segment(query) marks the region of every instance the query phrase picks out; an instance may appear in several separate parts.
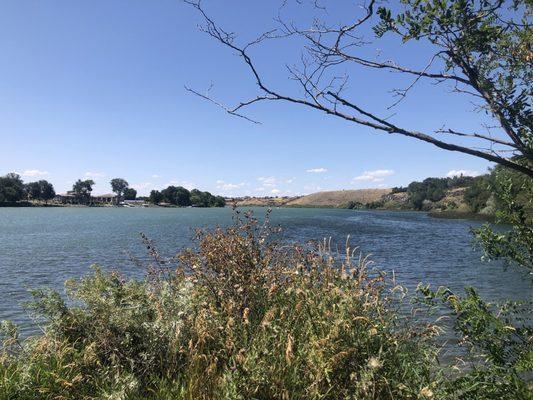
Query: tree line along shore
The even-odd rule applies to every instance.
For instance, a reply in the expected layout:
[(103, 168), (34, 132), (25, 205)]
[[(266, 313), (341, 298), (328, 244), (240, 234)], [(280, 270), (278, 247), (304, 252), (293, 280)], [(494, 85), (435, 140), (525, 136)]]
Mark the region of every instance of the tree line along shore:
[[(92, 195), (94, 180), (77, 180), (73, 185), (72, 190), (64, 194), (56, 194), (53, 185), (46, 180), (24, 183), (19, 175), (12, 173), (0, 177), (0, 206), (67, 206), (72, 205), (111, 206), (116, 205), (137, 206), (190, 207), (223, 207), (227, 204), (234, 206), (285, 207), (314, 207), (374, 210), (425, 211), (436, 217), (447, 218), (467, 217), (472, 218), (493, 219), (501, 206), (500, 188), (495, 175), (503, 173), (512, 181), (517, 201), (527, 204), (532, 184), (520, 174), (497, 166), (489, 173), (477, 176), (459, 176), (440, 178), (431, 177), (421, 181), (415, 181), (404, 187), (394, 187), (390, 189), (370, 189), (325, 191), (297, 197), (241, 197), (227, 198), (196, 189), (190, 190), (180, 186), (170, 186), (161, 190), (152, 190), (148, 196), (137, 196), (137, 191), (129, 186), (128, 182), (120, 177), (109, 181), (113, 193), (101, 195)], [(532, 219), (533, 211), (530, 207), (526, 207), (528, 219)]]
[(109, 182), (113, 193), (107, 194), (93, 195), (94, 180), (89, 179), (83, 180), (79, 179), (74, 183), (71, 190), (61, 194), (56, 193), (53, 184), (45, 180), (25, 183), (17, 173), (9, 173), (4, 176), (0, 176), (0, 206), (22, 207), (27, 206), (133, 206), (137, 205), (189, 207), (224, 207), (226, 203), (224, 197), (214, 195), (209, 192), (196, 189), (189, 190), (180, 186), (169, 186), (161, 191), (152, 190), (149, 197), (137, 196), (137, 191), (123, 178), (114, 178)]
[(513, 193), (516, 197), (516, 201), (524, 205), (529, 219), (533, 217), (533, 211), (529, 202), (532, 189), (531, 181), (520, 174), (498, 166), (486, 174), (473, 177), (469, 176), (460, 176), (440, 178), (431, 177), (421, 181), (415, 181), (404, 187), (394, 187), (390, 189), (370, 189), (325, 191), (297, 197), (245, 197), (230, 199), (231, 203), (238, 206), (299, 207), (314, 207), (356, 209), (360, 210), (421, 211), (429, 212), (431, 216), (446, 218), (460, 218), (464, 217), (486, 219), (493, 219), (502, 207), (502, 180), (497, 178), (498, 174), (505, 175), (505, 182), (510, 182), (513, 187)]

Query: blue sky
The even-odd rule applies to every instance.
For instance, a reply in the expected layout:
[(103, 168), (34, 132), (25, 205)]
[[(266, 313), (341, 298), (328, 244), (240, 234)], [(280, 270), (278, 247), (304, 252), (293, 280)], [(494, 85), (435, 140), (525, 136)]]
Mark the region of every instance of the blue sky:
[[(201, 91), (213, 84), (213, 96), (230, 103), (256, 94), (255, 88), (248, 72), (235, 55), (198, 31), (199, 16), (179, 0), (101, 0), (79, 1), (3, 0), (0, 6), (0, 174), (15, 171), (22, 174), (25, 180), (44, 179), (51, 181), (59, 193), (68, 189), (76, 179), (88, 177), (96, 181), (95, 193), (109, 192), (109, 179), (123, 177), (142, 194), (174, 183), (226, 195), (292, 195), (324, 190), (398, 186), (430, 176), (443, 176), (458, 170), (484, 172), (490, 163), (468, 156), (444, 151), (413, 139), (385, 134), (332, 118), (311, 110), (287, 104), (263, 104), (250, 109), (248, 115), (263, 122), (259, 126), (231, 116), (215, 106), (185, 91), (184, 84)], [(431, 132), (446, 123), (451, 128), (476, 129), (480, 119), (467, 99), (449, 93), (449, 88), (421, 84), (397, 109), (394, 121), (407, 127)], [(249, 39), (274, 24), (273, 18), (277, 13), (276, 2), (224, 1), (210, 0), (204, 5), (223, 25)], [(399, 76), (358, 70), (353, 72), (350, 87), (352, 98), (373, 110), (381, 111), (392, 102), (388, 93)], [(291, 44), (276, 41), (258, 53), (258, 64), (273, 85), (282, 90), (293, 90), (293, 84), (285, 78), (284, 63), (296, 60), (299, 54)], [(425, 67), (427, 49), (419, 45), (400, 46), (391, 42), (371, 45), (369, 50), (416, 67)], [(303, 21), (312, 16), (305, 7), (294, 8)], [(340, 19), (344, 12), (338, 8), (330, 17)]]

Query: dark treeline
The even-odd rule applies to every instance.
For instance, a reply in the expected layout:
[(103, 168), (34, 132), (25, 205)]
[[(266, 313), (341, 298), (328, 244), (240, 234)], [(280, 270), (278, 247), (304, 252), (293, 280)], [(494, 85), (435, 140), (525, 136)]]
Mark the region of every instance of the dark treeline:
[(221, 196), (213, 196), (210, 192), (194, 189), (190, 191), (183, 187), (179, 186), (170, 186), (160, 191), (156, 190), (152, 190), (148, 199), (149, 202), (155, 204), (168, 204), (185, 207), (191, 206), (196, 207), (224, 207), (226, 204), (225, 199)]
[(412, 182), (406, 187), (393, 187), (390, 194), (380, 200), (366, 204), (351, 202), (346, 207), (354, 209), (361, 208), (374, 209), (387, 208), (387, 202), (391, 201), (391, 195), (402, 193), (407, 194), (407, 200), (401, 208), (416, 210), (430, 210), (434, 204), (444, 199), (454, 189), (465, 189), (462, 193), (462, 201), (468, 208), (469, 212), (493, 215), (502, 208), (501, 187), (503, 182), (496, 176), (504, 174), (507, 182), (514, 187), (513, 194), (518, 202), (526, 204), (528, 193), (526, 188), (531, 186), (531, 182), (521, 174), (507, 170), (500, 166), (496, 166), (490, 173), (474, 177), (466, 176), (461, 176), (441, 178), (428, 178), (420, 182), (418, 181)]
[(435, 178), (428, 178), (421, 182), (413, 182), (409, 184), (405, 191), (409, 194), (409, 202), (412, 207), (417, 210), (422, 210), (425, 201), (428, 200), (432, 202), (436, 202), (441, 200), (445, 197), (448, 190), (460, 187), (469, 187), (478, 177), (458, 176), (459, 177)]
[[(224, 197), (212, 195), (210, 192), (194, 189), (190, 191), (180, 186), (170, 186), (160, 191), (152, 190), (149, 197), (137, 197), (137, 191), (129, 186), (128, 182), (121, 178), (115, 178), (110, 181), (111, 189), (116, 195), (116, 205), (125, 200), (144, 200), (154, 204), (167, 204), (185, 207), (191, 206), (196, 207), (224, 207), (226, 203)], [(45, 180), (41, 180), (34, 182), (25, 183), (17, 173), (9, 173), (4, 176), (0, 176), (0, 204), (5, 205), (26, 204), (36, 201), (48, 202), (56, 197), (56, 193), (52, 184)], [(67, 194), (58, 196), (57, 198), (71, 196), (70, 204), (92, 204), (93, 200), (92, 193), (95, 182), (90, 179), (78, 179)]]
[(15, 173), (9, 173), (4, 176), (0, 176), (0, 203), (16, 203), (21, 201), (38, 200), (47, 202), (55, 197), (55, 191), (52, 184), (45, 180), (41, 180), (25, 184), (19, 175)]

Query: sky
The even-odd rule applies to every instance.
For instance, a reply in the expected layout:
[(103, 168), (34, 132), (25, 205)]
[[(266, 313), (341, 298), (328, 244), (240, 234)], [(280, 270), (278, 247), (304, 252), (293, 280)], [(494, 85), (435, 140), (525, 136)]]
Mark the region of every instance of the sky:
[[(0, 6), (0, 173), (17, 172), (27, 181), (46, 179), (53, 183), (58, 193), (69, 190), (77, 179), (93, 179), (96, 183), (93, 193), (110, 193), (109, 181), (116, 177), (123, 177), (142, 194), (174, 184), (228, 196), (255, 195), (267, 196), (297, 195), (327, 190), (401, 186), (431, 176), (439, 177), (461, 173), (475, 174), (484, 173), (491, 164), (473, 157), (445, 151), (414, 139), (387, 134), (340, 120), (300, 106), (276, 102), (251, 107), (246, 114), (262, 123), (257, 124), (229, 115), (218, 107), (186, 91), (185, 85), (202, 92), (212, 85), (211, 94), (228, 105), (258, 94), (249, 72), (236, 55), (197, 29), (201, 20), (197, 12), (179, 0), (53, 0), (3, 0)], [(398, 125), (427, 132), (446, 126), (466, 130), (476, 129), (484, 117), (474, 113), (469, 99), (450, 93), (450, 87), (420, 84), (413, 88), (409, 97), (396, 108), (392, 117)], [(226, 28), (239, 34), (237, 40), (245, 41), (274, 26), (278, 1), (261, 2), (204, 0), (205, 8)], [(389, 92), (402, 78), (396, 74), (345, 68), (350, 75), (349, 94), (361, 104), (386, 116), (392, 113), (385, 108), (394, 101)], [(299, 44), (275, 41), (252, 51), (268, 82), (281, 91), (299, 92), (288, 78), (284, 65), (299, 61)], [(388, 42), (370, 43), (367, 50), (377, 57), (398, 60), (412, 67), (424, 68), (430, 50), (422, 44), (400, 46), (392, 40)], [(291, 5), (281, 11), (304, 23), (314, 16), (309, 8)], [(326, 16), (335, 20), (354, 13), (339, 6)], [(370, 41), (374, 40), (369, 30), (365, 33)]]

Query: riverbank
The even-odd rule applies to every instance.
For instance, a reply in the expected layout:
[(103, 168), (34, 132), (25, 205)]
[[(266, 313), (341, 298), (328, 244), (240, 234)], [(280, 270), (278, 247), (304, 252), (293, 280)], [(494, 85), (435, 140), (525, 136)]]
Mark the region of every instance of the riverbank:
[(427, 215), (434, 218), (447, 219), (462, 219), (482, 221), (495, 222), (495, 216), (486, 214), (477, 213), (461, 211), (430, 211)]
[(0, 207), (52, 207), (62, 207), (65, 205), (48, 203), (48, 204), (44, 203), (40, 203), (38, 204), (27, 201), (22, 201), (20, 202), (6, 202), (0, 203)]
[(0, 203), (0, 208), (75, 208), (221, 208), (216, 206), (209, 207), (187, 206), (183, 206), (168, 204), (153, 204), (149, 203), (135, 204), (99, 204), (101, 203), (93, 204), (72, 204), (50, 203), (47, 204), (43, 203), (36, 203), (25, 201), (21, 202)]

